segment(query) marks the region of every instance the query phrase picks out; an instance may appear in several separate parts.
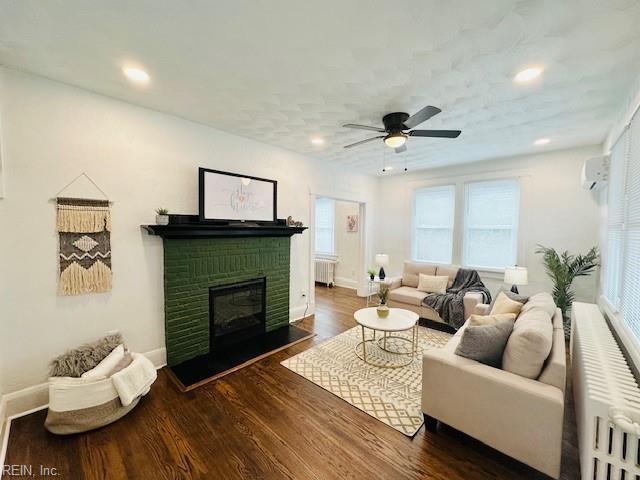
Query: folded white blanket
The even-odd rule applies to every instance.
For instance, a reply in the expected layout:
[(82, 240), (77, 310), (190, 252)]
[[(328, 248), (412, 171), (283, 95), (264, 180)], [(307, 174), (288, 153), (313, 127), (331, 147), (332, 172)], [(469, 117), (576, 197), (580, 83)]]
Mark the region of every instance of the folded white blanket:
[(123, 406), (129, 406), (138, 396), (148, 394), (151, 384), (157, 379), (157, 373), (153, 363), (142, 354), (134, 353), (132, 355), (133, 359), (132, 363), (127, 367), (111, 376), (115, 388), (118, 393), (121, 402)]

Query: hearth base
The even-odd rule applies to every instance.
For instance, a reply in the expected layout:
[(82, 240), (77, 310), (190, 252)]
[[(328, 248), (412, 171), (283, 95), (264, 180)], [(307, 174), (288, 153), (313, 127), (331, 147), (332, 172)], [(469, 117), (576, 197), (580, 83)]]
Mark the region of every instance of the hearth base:
[(265, 333), (229, 348), (221, 349), (214, 354), (204, 354), (171, 367), (166, 367), (170, 377), (182, 392), (186, 392), (222, 377), (290, 346), (310, 338), (316, 335), (292, 325), (288, 325), (278, 329)]

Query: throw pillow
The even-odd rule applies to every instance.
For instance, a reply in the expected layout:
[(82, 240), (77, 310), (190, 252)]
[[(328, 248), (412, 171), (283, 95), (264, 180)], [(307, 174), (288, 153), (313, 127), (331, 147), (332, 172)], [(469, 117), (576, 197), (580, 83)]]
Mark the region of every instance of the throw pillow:
[(455, 351), (456, 355), (468, 358), (493, 367), (500, 368), (504, 350), (514, 325), (514, 319), (500, 321), (495, 324), (491, 325), (467, 326), (464, 330), (460, 341)]
[(490, 310), (492, 309), (500, 293), (504, 293), (509, 299), (516, 301), (524, 305), (527, 303), (530, 297), (512, 292), (509, 290), (502, 287), (498, 293), (493, 299), (490, 305)]
[(509, 320), (513, 320), (515, 323), (516, 315), (512, 313), (505, 313), (507, 314), (483, 315), (472, 314), (469, 318), (468, 322), (468, 326), (493, 325), (501, 321)]
[(505, 348), (503, 356), (503, 370), (531, 379), (537, 379), (541, 373), (545, 362), (552, 348), (553, 342), (553, 328), (551, 316), (542, 308), (537, 307), (520, 314)]
[(447, 285), (449, 280), (449, 276), (433, 276), (420, 273), (419, 276), (419, 281), (418, 285), (417, 290), (428, 293), (446, 294)]
[(94, 380), (107, 378), (110, 372), (115, 369), (118, 364), (124, 359), (125, 355), (124, 345), (119, 345), (94, 368), (82, 374), (80, 378), (87, 379), (92, 379)]
[(507, 297), (507, 296), (504, 292), (500, 292), (490, 312), (490, 315), (508, 313), (512, 313), (517, 316), (520, 312), (522, 308), (523, 304)]
[(64, 354), (57, 357), (50, 362), (50, 376), (55, 377), (81, 377), (82, 374), (92, 369), (96, 366), (119, 345), (123, 343), (122, 335), (117, 334), (104, 337), (95, 342), (84, 344), (77, 348), (68, 351)]

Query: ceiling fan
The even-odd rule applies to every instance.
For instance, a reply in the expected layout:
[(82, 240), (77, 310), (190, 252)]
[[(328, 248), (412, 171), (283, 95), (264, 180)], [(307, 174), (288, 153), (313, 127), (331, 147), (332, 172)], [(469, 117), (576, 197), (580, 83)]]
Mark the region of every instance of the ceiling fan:
[(384, 128), (364, 125), (352, 124), (346, 124), (342, 127), (373, 131), (385, 134), (363, 140), (344, 146), (344, 148), (350, 148), (375, 140), (382, 138), (387, 146), (394, 149), (397, 154), (406, 151), (406, 139), (411, 136), (418, 137), (451, 138), (457, 138), (461, 132), (460, 130), (410, 130), (441, 112), (441, 109), (433, 106), (427, 106), (411, 116), (404, 112), (398, 112), (386, 114), (382, 119)]

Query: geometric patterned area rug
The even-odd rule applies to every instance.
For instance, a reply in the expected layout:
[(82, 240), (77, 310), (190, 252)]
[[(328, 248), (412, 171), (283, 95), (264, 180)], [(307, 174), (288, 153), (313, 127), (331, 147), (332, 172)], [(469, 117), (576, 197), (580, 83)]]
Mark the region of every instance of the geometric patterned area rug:
[[(422, 351), (444, 346), (452, 336), (447, 333), (418, 326), (418, 352), (412, 363), (404, 367), (396, 368), (387, 368), (366, 364), (357, 356), (354, 349), (361, 339), (361, 328), (357, 326), (282, 362), (282, 365), (335, 395), (357, 408), (408, 436), (413, 436), (423, 424), (423, 417), (421, 409)], [(367, 342), (367, 359), (377, 365), (388, 364), (398, 357), (381, 350), (374, 342)], [(389, 339), (387, 347), (399, 351), (407, 342)], [(410, 339), (410, 332), (399, 334)], [(371, 330), (367, 329), (367, 338), (371, 338)]]

